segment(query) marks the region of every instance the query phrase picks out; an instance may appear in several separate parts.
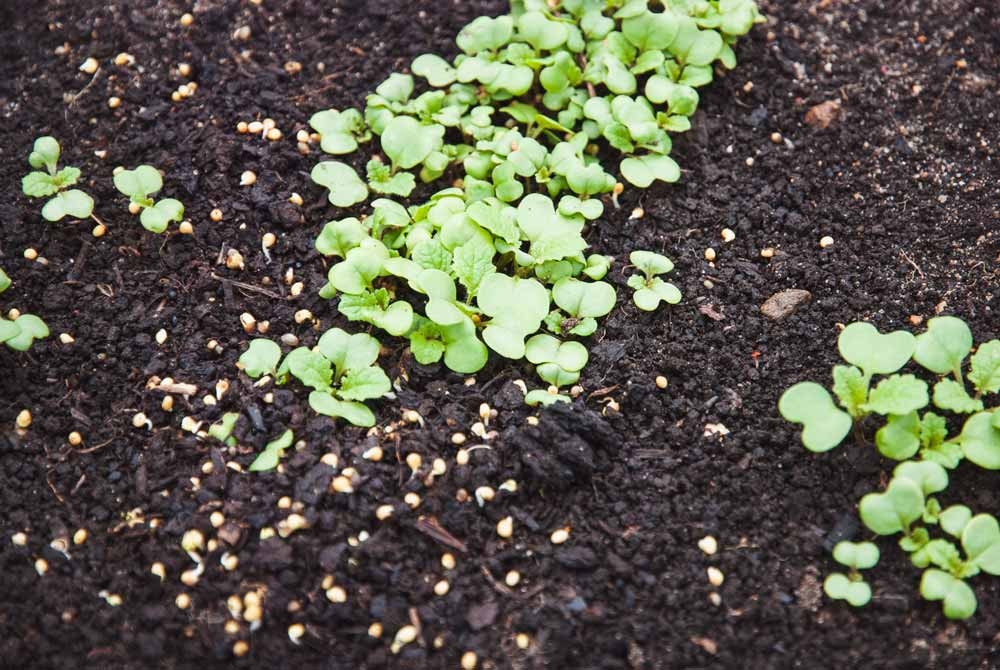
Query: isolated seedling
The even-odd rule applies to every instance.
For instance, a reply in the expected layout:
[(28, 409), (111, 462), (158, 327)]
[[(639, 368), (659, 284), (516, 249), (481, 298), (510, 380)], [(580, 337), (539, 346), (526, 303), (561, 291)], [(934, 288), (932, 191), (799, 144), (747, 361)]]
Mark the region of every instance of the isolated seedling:
[(45, 136), (35, 140), (33, 150), (29, 156), (29, 164), (37, 170), (26, 175), (22, 180), (22, 190), (25, 195), (34, 198), (45, 198), (53, 195), (42, 208), (42, 217), (49, 221), (58, 221), (68, 215), (77, 219), (84, 219), (92, 216), (94, 201), (89, 195), (78, 189), (65, 190), (77, 183), (81, 171), (75, 167), (57, 168), (61, 150), (56, 138)]
[[(21, 314), (11, 321), (0, 317), (0, 343), (6, 344), (8, 348), (18, 351), (27, 351), (36, 339), (41, 339), (49, 336), (49, 330), (46, 324), (37, 316), (30, 314)], [(0, 268), (0, 294), (5, 291), (11, 286), (11, 281), (8, 275)]]
[(151, 197), (163, 188), (163, 182), (160, 173), (155, 167), (148, 165), (141, 165), (133, 170), (120, 170), (114, 176), (114, 183), (118, 191), (130, 198), (129, 211), (134, 214), (139, 213), (142, 226), (151, 232), (159, 234), (165, 232), (171, 222), (182, 222), (184, 213), (184, 205), (176, 199), (168, 198), (156, 201)]
[(530, 338), (526, 345), (526, 358), (535, 365), (539, 377), (553, 386), (558, 387), (574, 384), (579, 380), (580, 372), (585, 366), (589, 357), (587, 350), (582, 344), (573, 341), (561, 342), (556, 338), (545, 334), (537, 334)]
[(824, 582), (824, 590), (829, 597), (833, 599), (845, 600), (854, 607), (860, 607), (866, 605), (871, 599), (871, 588), (861, 575), (860, 571), (874, 567), (879, 559), (879, 551), (877, 546), (869, 542), (856, 543), (843, 541), (834, 546), (833, 557), (837, 562), (849, 568), (848, 574), (838, 573), (831, 573)]
[(278, 465), (282, 456), (284, 456), (285, 450), (292, 446), (294, 439), (294, 435), (292, 430), (288, 429), (283, 432), (281, 436), (267, 443), (265, 447), (250, 465), (249, 470), (253, 472), (267, 471), (275, 469)]
[(662, 280), (658, 275), (666, 274), (672, 271), (674, 267), (673, 263), (663, 255), (647, 251), (633, 251), (630, 255), (631, 264), (643, 272), (644, 276), (634, 274), (628, 278), (628, 286), (634, 290), (633, 301), (638, 308), (645, 311), (656, 311), (661, 301), (670, 304), (678, 304), (681, 299), (681, 293), (674, 285)]

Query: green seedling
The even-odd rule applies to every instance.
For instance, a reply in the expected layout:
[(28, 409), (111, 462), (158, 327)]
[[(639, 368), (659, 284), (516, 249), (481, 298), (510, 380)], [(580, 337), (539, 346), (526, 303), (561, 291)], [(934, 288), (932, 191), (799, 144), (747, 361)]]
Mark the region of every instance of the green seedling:
[(553, 388), (548, 390), (536, 389), (528, 392), (525, 396), (525, 403), (532, 407), (546, 407), (558, 403), (571, 403), (571, 397), (555, 392)]
[[(45, 323), (37, 316), (29, 314), (21, 314), (16, 319), (10, 320), (0, 318), (0, 343), (4, 343), (11, 349), (18, 351), (27, 351), (36, 339), (41, 339), (49, 336), (49, 330)], [(11, 281), (8, 275), (0, 268), (0, 294), (5, 291), (11, 286)]]
[(224, 413), (221, 419), (210, 426), (208, 432), (211, 437), (231, 447), (236, 446), (237, 440), (232, 434), (240, 414), (234, 412)]
[(674, 267), (673, 263), (666, 257), (649, 251), (633, 251), (630, 255), (631, 264), (643, 272), (644, 276), (634, 274), (628, 278), (628, 286), (634, 290), (633, 301), (638, 308), (644, 311), (656, 311), (661, 301), (670, 304), (676, 304), (680, 302), (682, 296), (679, 290), (674, 285), (662, 280), (658, 275), (666, 274), (672, 271)]
[(31, 172), (22, 179), (22, 192), (30, 198), (46, 198), (53, 195), (42, 208), (42, 217), (49, 221), (59, 221), (67, 215), (77, 219), (84, 219), (92, 216), (94, 201), (89, 195), (78, 189), (66, 190), (80, 179), (80, 170), (75, 167), (57, 168), (61, 150), (60, 145), (54, 137), (45, 136), (35, 140), (33, 149), (29, 156), (29, 163), (36, 171)]
[(482, 313), (491, 318), (482, 333), (487, 346), (502, 356), (515, 360), (525, 357), (525, 339), (532, 333), (536, 332), (549, 311), (549, 292), (537, 280), (513, 278), (495, 272), (483, 280), (477, 298), (477, 304)]
[(255, 459), (248, 468), (252, 472), (268, 471), (277, 468), (281, 458), (284, 454), (286, 449), (292, 446), (294, 439), (294, 435), (292, 430), (289, 429), (284, 431), (282, 435), (276, 439), (269, 442), (264, 449)]
[(580, 372), (585, 366), (589, 357), (586, 347), (577, 342), (562, 342), (551, 336), (543, 334), (538, 334), (530, 338), (526, 345), (526, 357), (528, 361), (536, 365), (536, 371), (541, 379), (553, 386), (558, 387), (574, 384), (579, 380)]
[(357, 109), (351, 109), (340, 111), (331, 109), (313, 114), (309, 121), (309, 125), (321, 136), (321, 149), (326, 153), (336, 155), (350, 154), (357, 150), (359, 142), (368, 142), (371, 138), (371, 133), (366, 126), (363, 115)]
[(877, 546), (869, 542), (856, 543), (843, 541), (834, 546), (833, 557), (837, 562), (849, 568), (849, 574), (833, 573), (828, 576), (824, 582), (824, 590), (831, 599), (844, 600), (854, 607), (862, 607), (870, 602), (872, 593), (869, 584), (864, 581), (860, 571), (874, 567), (878, 562), (880, 554)]
[(133, 170), (120, 170), (114, 176), (114, 184), (118, 191), (130, 198), (129, 211), (134, 214), (140, 213), (140, 224), (151, 232), (159, 234), (165, 232), (171, 222), (182, 222), (184, 214), (184, 205), (176, 199), (168, 198), (156, 201), (151, 197), (163, 188), (163, 182), (160, 173), (155, 167), (148, 165), (141, 165)]
[(329, 190), (328, 197), (330, 203), (338, 207), (345, 208), (365, 201), (368, 197), (368, 186), (358, 176), (356, 171), (347, 164), (337, 161), (323, 161), (315, 166), (311, 172), (311, 180)]
[(597, 327), (596, 318), (606, 316), (614, 307), (617, 297), (613, 287), (608, 283), (599, 281), (590, 283), (581, 281), (570, 277), (566, 277), (556, 282), (552, 290), (553, 301), (569, 318), (563, 318), (560, 312), (552, 312), (547, 319), (547, 324), (555, 313), (558, 322), (554, 331), (558, 334), (565, 333), (585, 337), (593, 334)]

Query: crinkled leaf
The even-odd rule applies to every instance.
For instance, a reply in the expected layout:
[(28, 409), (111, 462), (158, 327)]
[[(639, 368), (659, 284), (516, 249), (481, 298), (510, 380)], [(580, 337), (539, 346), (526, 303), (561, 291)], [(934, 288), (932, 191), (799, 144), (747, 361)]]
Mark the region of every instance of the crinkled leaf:
[(426, 269), (434, 269), (444, 271), (449, 271), (452, 263), (452, 254), (436, 239), (429, 239), (421, 242), (414, 247), (411, 253), (411, 259)]
[(22, 192), (26, 195), (34, 198), (45, 197), (57, 193), (60, 189), (53, 177), (46, 173), (37, 171), (30, 173), (22, 178)]
[(481, 237), (473, 237), (465, 244), (455, 249), (454, 254), (453, 269), (460, 283), (465, 287), (470, 298), (476, 295), (483, 280), (489, 275), (497, 271), (493, 263), (495, 250), (492, 244), (485, 242)]
[(841, 405), (845, 409), (853, 416), (860, 416), (863, 412), (862, 407), (867, 401), (869, 389), (868, 385), (869, 381), (858, 368), (851, 366), (844, 366), (838, 365), (833, 368), (833, 390)]
[(889, 414), (904, 415), (919, 409), (927, 405), (929, 401), (927, 384), (913, 375), (894, 375), (883, 380), (869, 393), (869, 398), (863, 409), (885, 415)]
[(979, 346), (976, 353), (972, 356), (969, 379), (980, 393), (1000, 393), (1000, 340), (992, 340)]
[(289, 360), (288, 371), (303, 384), (319, 391), (328, 390), (332, 383), (333, 372), (330, 360), (318, 352), (303, 348), (299, 348), (294, 351), (301, 351), (301, 355), (285, 357)]
[(391, 391), (391, 383), (384, 371), (380, 367), (373, 366), (349, 370), (340, 381), (340, 387), (337, 394), (347, 400), (363, 401), (382, 397)]
[(517, 224), (517, 209), (506, 204), (494, 198), (485, 198), (487, 199), (471, 204), (467, 210), (468, 216), (478, 225), (510, 244), (517, 244), (520, 239), (520, 231)]
[(373, 365), (379, 356), (380, 344), (374, 337), (364, 333), (349, 334), (338, 328), (331, 328), (322, 335), (318, 343), (318, 347), (321, 353), (333, 363), (338, 380), (347, 370), (363, 369)]
[(981, 411), (984, 407), (982, 401), (971, 397), (964, 386), (953, 379), (946, 379), (941, 380), (935, 384), (933, 392), (933, 402), (936, 407), (958, 413), (965, 414)]
[(803, 425), (801, 437), (804, 446), (811, 451), (818, 452), (828, 451), (840, 444), (850, 431), (853, 424), (850, 415), (837, 408), (827, 390), (814, 382), (799, 382), (785, 391), (779, 400), (779, 411), (786, 420)]

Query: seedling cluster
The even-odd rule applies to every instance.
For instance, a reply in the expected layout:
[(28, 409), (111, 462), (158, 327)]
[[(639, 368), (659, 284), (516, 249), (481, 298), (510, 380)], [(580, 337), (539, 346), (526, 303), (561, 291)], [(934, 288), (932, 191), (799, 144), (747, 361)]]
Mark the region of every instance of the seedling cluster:
[[(512, 360), (529, 359), (542, 379), (555, 388), (575, 383), (588, 358), (584, 345), (564, 338), (591, 336), (616, 303), (615, 289), (603, 280), (614, 260), (599, 254), (586, 255), (588, 225), (605, 213), (601, 195), (612, 193), (615, 206), (623, 187), (597, 156), (602, 149), (622, 155), (616, 169), (626, 181), (640, 188), (679, 179), (680, 169), (670, 157), (670, 133), (687, 131), (698, 103), (697, 88), (712, 81), (714, 63), (735, 67), (734, 42), (762, 20), (752, 0), (670, 1), (657, 13), (644, 0), (571, 0), (558, 3), (529, 0), (513, 3), (510, 15), (477, 18), (457, 35), (461, 54), (451, 62), (428, 53), (411, 62), (411, 74), (393, 73), (368, 96), (365, 110), (325, 110), (309, 120), (327, 154), (348, 155), (378, 137), (383, 155), (372, 154), (363, 177), (342, 160), (322, 160), (312, 171), (312, 180), (329, 190), (329, 202), (342, 209), (359, 205), (375, 194), (370, 213), (327, 222), (315, 245), (320, 253), (335, 259), (321, 296), (339, 299), (339, 311), (352, 321), (361, 321), (408, 340), (415, 359), (424, 365), (442, 360), (453, 372), (474, 373), (486, 364), (490, 351)], [(674, 268), (668, 258), (648, 252), (634, 252), (630, 261), (646, 275), (629, 278), (638, 308), (649, 311), (681, 299), (680, 291), (658, 277)], [(389, 197), (410, 198), (419, 182), (433, 183), (457, 167), (463, 177), (421, 203), (405, 206)], [(529, 402), (553, 402), (567, 397), (544, 391), (528, 395)], [(413, 303), (400, 297), (406, 288), (418, 298)]]
[[(985, 399), (1000, 392), (1000, 339), (980, 344), (973, 353), (973, 335), (965, 322), (953, 316), (930, 318), (926, 331), (916, 336), (902, 330), (882, 335), (869, 323), (853, 323), (845, 328), (837, 340), (841, 356), (848, 364), (833, 368), (833, 395), (816, 382), (801, 382), (786, 390), (779, 401), (779, 410), (785, 419), (802, 425), (801, 441), (808, 450), (822, 452), (838, 447), (851, 432), (864, 445), (869, 427), (874, 428), (874, 445), (884, 457), (901, 462), (884, 492), (867, 494), (858, 505), (861, 521), (876, 535), (902, 535), (899, 545), (924, 572), (919, 592), (928, 600), (940, 600), (947, 618), (966, 619), (976, 611), (976, 597), (966, 580), (981, 572), (1000, 575), (1000, 528), (992, 515), (974, 514), (962, 504), (944, 508), (932, 495), (948, 488), (948, 472), (965, 460), (988, 470), (1000, 470), (1000, 406), (986, 407)], [(837, 576), (827, 582), (827, 594), (859, 606), (868, 602), (870, 595), (856, 575), (846, 581)], [(915, 374), (899, 373), (911, 360), (934, 376), (932, 386)], [(962, 418), (961, 430), (949, 436), (949, 419), (928, 407)], [(930, 531), (936, 525), (948, 537), (932, 539)], [(835, 555), (836, 560), (855, 569), (870, 567), (843, 561)]]
[[(49, 336), (49, 330), (46, 324), (38, 317), (32, 314), (17, 314), (10, 315), (8, 319), (0, 318), (0, 343), (5, 344), (8, 348), (18, 351), (27, 351), (36, 339), (41, 339)], [(0, 293), (5, 292), (12, 283), (8, 275), (0, 268)]]
[(32, 151), (29, 156), (29, 163), (36, 171), (31, 172), (22, 179), (22, 192), (30, 198), (47, 198), (52, 196), (43, 207), (42, 215), (46, 220), (54, 222), (62, 219), (67, 215), (77, 219), (86, 219), (92, 215), (94, 202), (91, 196), (78, 189), (69, 189), (79, 181), (81, 172), (78, 168), (69, 166), (59, 169), (58, 164), (62, 148), (54, 137), (45, 136), (36, 139)]

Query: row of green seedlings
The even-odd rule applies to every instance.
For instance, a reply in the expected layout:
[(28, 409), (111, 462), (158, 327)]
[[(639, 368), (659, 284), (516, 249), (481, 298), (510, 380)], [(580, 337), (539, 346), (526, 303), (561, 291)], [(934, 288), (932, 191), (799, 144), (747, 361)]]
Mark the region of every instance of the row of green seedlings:
[[(585, 1), (553, 3), (531, 0), (512, 3), (510, 15), (478, 18), (461, 31), (456, 41), (462, 53), (452, 63), (428, 53), (413, 60), (410, 73), (393, 73), (368, 96), (365, 110), (325, 110), (309, 119), (325, 153), (345, 156), (378, 136), (382, 153), (368, 159), (365, 180), (348, 164), (330, 159), (317, 164), (310, 176), (328, 191), (329, 203), (344, 209), (366, 202), (372, 193), (409, 199), (419, 181), (432, 184), (457, 167), (463, 176), (422, 203), (407, 206), (384, 196), (371, 201), (371, 213), (327, 222), (315, 243), (319, 253), (335, 259), (320, 295), (337, 299), (340, 314), (405, 339), (419, 364), (442, 362), (452, 371), (470, 375), (486, 366), (490, 350), (509, 360), (527, 359), (550, 388), (530, 391), (525, 400), (532, 405), (570, 401), (559, 389), (576, 383), (589, 358), (586, 346), (570, 337), (589, 337), (616, 304), (616, 291), (604, 278), (613, 264), (612, 257), (587, 253), (586, 227), (605, 213), (601, 195), (610, 193), (615, 207), (624, 188), (597, 157), (603, 145), (624, 155), (618, 167), (624, 179), (639, 188), (679, 179), (680, 169), (670, 157), (670, 133), (687, 131), (699, 100), (696, 88), (712, 82), (714, 62), (734, 67), (733, 43), (762, 18), (751, 0), (669, 1), (656, 13), (645, 2)], [(680, 290), (660, 277), (674, 269), (671, 260), (657, 253), (637, 250), (628, 258), (637, 271), (628, 280), (636, 307), (648, 311), (681, 301)], [(327, 400), (326, 382), (288, 366), (289, 373), (314, 389), (310, 404), (322, 413), (372, 421)], [(425, 304), (422, 315), (400, 294), (407, 289)], [(270, 344), (267, 361), (275, 361), (276, 345)], [(263, 341), (251, 343), (252, 351), (265, 351)]]
[[(93, 233), (95, 237), (104, 236), (106, 225), (94, 215), (94, 199), (82, 190), (70, 188), (79, 181), (81, 170), (73, 166), (59, 167), (61, 148), (57, 140), (49, 136), (36, 138), (27, 162), (35, 169), (22, 178), (22, 192), (30, 198), (48, 198), (41, 211), (42, 217), (51, 222), (56, 222), (68, 217), (81, 220), (93, 218), (96, 223)], [(157, 201), (152, 197), (163, 188), (162, 174), (151, 165), (141, 165), (134, 170), (116, 169), (113, 178), (116, 188), (130, 199), (129, 210), (132, 215), (139, 215), (142, 226), (153, 233), (164, 233), (171, 222), (181, 222), (181, 232), (190, 232), (190, 224), (183, 221), (184, 205), (176, 199), (167, 198)], [(35, 340), (49, 336), (48, 326), (38, 317), (31, 314), (22, 314), (9, 320), (0, 318), (0, 342), (15, 350), (27, 351)], [(0, 269), (0, 294), (11, 284), (9, 277)]]
[[(978, 600), (966, 581), (981, 572), (1000, 576), (1000, 525), (992, 514), (975, 514), (961, 503), (944, 508), (934, 494), (945, 491), (949, 482), (948, 472), (965, 460), (987, 470), (1000, 470), (1000, 407), (986, 407), (984, 397), (1000, 392), (1000, 339), (979, 344), (972, 356), (974, 341), (968, 325), (958, 317), (946, 316), (929, 319), (927, 330), (916, 336), (903, 330), (882, 335), (869, 323), (853, 323), (844, 329), (838, 339), (839, 354), (848, 364), (833, 367), (833, 397), (821, 384), (803, 381), (789, 388), (780, 399), (779, 410), (785, 419), (803, 425), (802, 442), (809, 451), (822, 452), (835, 448), (851, 433), (863, 447), (870, 428), (875, 427), (874, 444), (882, 456), (899, 462), (885, 491), (864, 496), (859, 503), (859, 517), (869, 530), (879, 536), (901, 535), (899, 546), (923, 572), (919, 589), (925, 600), (941, 601), (945, 617), (964, 620), (974, 614)], [(829, 596), (861, 607), (869, 602), (873, 593), (858, 571), (875, 566), (880, 555), (875, 544), (841, 542), (834, 549), (834, 559), (851, 569), (847, 575), (836, 573), (827, 578), (824, 589)], [(928, 383), (914, 374), (898, 372), (911, 361), (938, 377), (930, 390)], [(950, 436), (948, 417), (927, 409), (928, 405), (962, 419), (961, 430)], [(931, 538), (935, 525), (945, 536)], [(875, 376), (884, 376), (873, 388)]]

